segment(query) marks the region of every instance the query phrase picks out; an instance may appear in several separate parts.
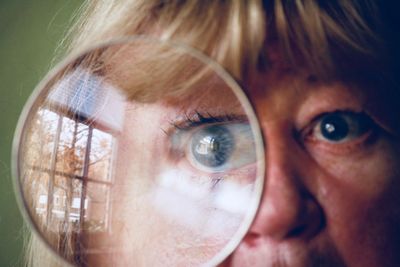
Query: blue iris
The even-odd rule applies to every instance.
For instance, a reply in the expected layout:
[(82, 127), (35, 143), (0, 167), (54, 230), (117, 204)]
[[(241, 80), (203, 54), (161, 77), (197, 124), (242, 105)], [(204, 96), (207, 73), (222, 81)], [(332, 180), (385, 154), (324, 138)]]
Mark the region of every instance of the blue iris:
[(192, 140), (191, 147), (193, 157), (201, 164), (206, 167), (219, 167), (225, 164), (229, 159), (234, 149), (234, 138), (229, 130), (223, 125), (212, 125), (203, 129), (195, 133)]
[(320, 129), (322, 136), (328, 140), (335, 141), (339, 141), (347, 137), (349, 133), (349, 127), (348, 123), (344, 117), (336, 114), (330, 114), (332, 115), (328, 115), (323, 118), (320, 125), (321, 129)]

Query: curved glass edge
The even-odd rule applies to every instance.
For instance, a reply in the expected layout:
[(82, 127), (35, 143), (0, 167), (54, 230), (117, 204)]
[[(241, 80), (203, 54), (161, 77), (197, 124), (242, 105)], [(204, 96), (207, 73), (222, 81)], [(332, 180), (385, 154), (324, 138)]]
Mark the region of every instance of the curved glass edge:
[(257, 173), (254, 196), (250, 205), (248, 214), (236, 233), (224, 248), (211, 259), (210, 262), (204, 264), (204, 266), (216, 266), (222, 262), (234, 251), (246, 234), (256, 215), (263, 191), (265, 167), (265, 158), (261, 130), (254, 110), (247, 97), (233, 77), (221, 66), (215, 61), (204, 54), (200, 51), (183, 43), (175, 41), (160, 39), (155, 37), (143, 35), (134, 35), (109, 40), (93, 46), (79, 52), (71, 54), (55, 66), (34, 89), (23, 108), (18, 120), (14, 135), (12, 144), (11, 163), (11, 169), (13, 188), (19, 209), (25, 222), (29, 225), (34, 234), (39, 237), (45, 244), (57, 257), (70, 266), (73, 266), (55, 251), (48, 242), (41, 235), (36, 225), (33, 221), (27, 209), (23, 195), (20, 177), (19, 159), (20, 155), (20, 143), (25, 127), (25, 123), (34, 106), (36, 99), (42, 94), (45, 87), (56, 75), (70, 64), (75, 59), (88, 53), (93, 50), (109, 46), (125, 43), (143, 42), (156, 43), (161, 43), (168, 46), (181, 49), (186, 53), (211, 67), (229, 86), (240, 101), (248, 117), (255, 138), (255, 142), (257, 162)]

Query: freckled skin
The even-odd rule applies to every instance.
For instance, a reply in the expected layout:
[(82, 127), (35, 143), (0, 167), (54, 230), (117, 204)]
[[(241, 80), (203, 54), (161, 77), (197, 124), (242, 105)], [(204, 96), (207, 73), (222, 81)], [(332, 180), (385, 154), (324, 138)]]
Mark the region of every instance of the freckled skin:
[[(236, 250), (221, 266), (293, 266), (297, 267), (324, 266), (370, 267), (379, 266), (400, 266), (400, 214), (398, 204), (400, 200), (400, 144), (395, 132), (389, 130), (398, 128), (391, 114), (397, 114), (394, 106), (390, 106), (365, 88), (357, 88), (339, 83), (325, 84), (318, 82), (310, 82), (304, 74), (284, 74), (277, 71), (266, 74), (257, 74), (249, 83), (249, 97), (253, 103), (264, 135), (266, 160), (267, 160), (264, 194), (257, 216), (249, 232)], [(302, 138), (301, 133), (317, 116), (339, 110), (351, 110), (355, 112), (365, 112), (376, 122), (378, 130), (376, 136), (368, 138), (360, 137), (350, 141), (336, 144), (310, 137)]]

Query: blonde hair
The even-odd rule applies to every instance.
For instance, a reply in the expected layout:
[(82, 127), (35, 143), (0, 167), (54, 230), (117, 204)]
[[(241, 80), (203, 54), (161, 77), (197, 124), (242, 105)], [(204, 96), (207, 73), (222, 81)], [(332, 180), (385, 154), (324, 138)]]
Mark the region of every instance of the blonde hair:
[[(182, 42), (204, 53), (219, 63), (240, 82), (254, 71), (269, 71), (271, 51), (280, 54), (288, 64), (308, 69), (324, 79), (335, 79), (364, 80), (366, 73), (383, 72), (380, 68), (385, 65), (386, 59), (383, 53), (380, 14), (373, 1), (344, 0), (330, 1), (297, 0), (293, 1), (273, 0), (268, 1), (254, 0), (207, 0), (203, 1), (165, 0), (91, 0), (84, 3), (77, 16), (77, 20), (62, 44), (68, 47), (67, 51), (77, 53), (86, 49), (96, 43), (100, 43), (114, 38), (139, 34), (152, 35), (162, 39)], [(28, 255), (28, 266), (43, 266), (44, 261), (52, 266), (63, 265), (33, 236)], [(136, 91), (128, 93), (134, 95)]]
[(117, 37), (138, 34), (154, 35), (162, 39), (180, 41), (201, 51), (218, 62), (236, 78), (240, 80), (255, 67), (268, 63), (268, 53), (265, 45), (273, 44), (288, 62), (296, 65), (300, 64), (323, 76), (339, 76), (346, 72), (335, 73), (347, 65), (342, 61), (352, 61), (347, 68), (352, 68), (356, 60), (363, 59), (373, 61), (379, 54), (380, 31), (376, 29), (379, 25), (379, 13), (374, 1), (318, 1), (312, 0), (284, 1), (280, 0), (272, 1), (251, 0), (243, 1), (238, 0), (226, 1), (186, 1), (176, 0), (164, 1), (154, 0), (98, 1), (88, 1), (82, 9), (80, 18), (71, 29), (69, 43), (69, 51), (84, 49), (92, 44)]

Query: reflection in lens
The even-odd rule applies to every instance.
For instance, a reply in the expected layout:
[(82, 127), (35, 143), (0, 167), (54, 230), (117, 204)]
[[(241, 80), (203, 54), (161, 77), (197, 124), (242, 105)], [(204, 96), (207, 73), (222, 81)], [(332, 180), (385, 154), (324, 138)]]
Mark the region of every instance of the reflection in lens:
[(248, 124), (231, 122), (223, 125), (213, 125), (199, 130), (192, 136), (190, 156), (194, 166), (199, 166), (199, 168), (205, 168), (210, 170), (208, 171), (226, 171), (230, 168), (237, 168), (246, 163), (255, 163), (254, 144), (250, 126)]
[(195, 134), (192, 141), (192, 154), (195, 159), (201, 164), (208, 167), (217, 167), (223, 165), (229, 158), (231, 153), (234, 148), (234, 141), (232, 135), (226, 127), (222, 126), (215, 126), (215, 125), (206, 128)]
[(217, 66), (196, 52), (184, 47), (147, 39), (130, 39), (94, 49), (66, 63), (41, 86), (21, 120), (21, 131), (16, 137), (19, 144), (17, 152), (17, 176), (23, 203), (32, 224), (53, 250), (70, 262), (78, 266), (187, 266), (214, 265), (222, 261), (235, 247), (246, 232), (256, 211), (262, 188), (263, 155), (259, 132), (251, 106), (231, 78)]

